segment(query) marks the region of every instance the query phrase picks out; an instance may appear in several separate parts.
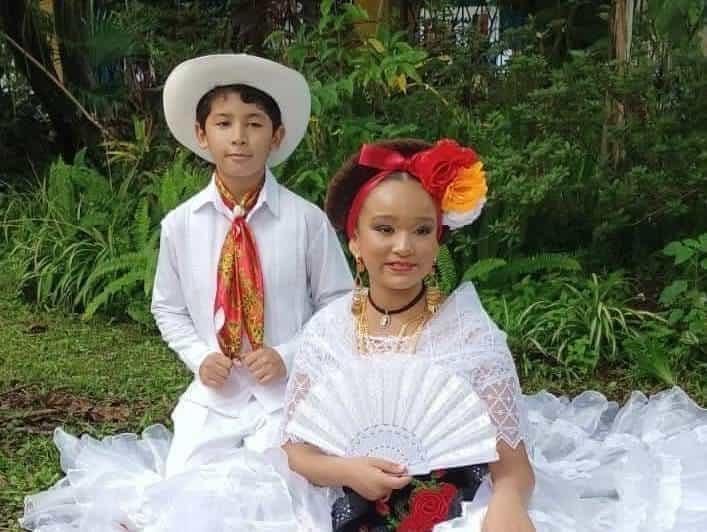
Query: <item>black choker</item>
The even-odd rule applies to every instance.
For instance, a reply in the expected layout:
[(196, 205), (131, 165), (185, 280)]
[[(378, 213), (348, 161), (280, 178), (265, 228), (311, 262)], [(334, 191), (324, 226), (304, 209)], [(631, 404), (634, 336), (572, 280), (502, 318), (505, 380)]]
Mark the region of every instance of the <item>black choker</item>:
[(380, 322), (380, 326), (383, 328), (387, 328), (390, 326), (391, 320), (390, 316), (393, 315), (405, 312), (417, 304), (423, 297), (426, 292), (424, 282), (420, 291), (411, 302), (400, 308), (393, 310), (387, 310), (380, 307), (373, 301), (369, 289), (368, 299), (374, 309), (382, 315)]

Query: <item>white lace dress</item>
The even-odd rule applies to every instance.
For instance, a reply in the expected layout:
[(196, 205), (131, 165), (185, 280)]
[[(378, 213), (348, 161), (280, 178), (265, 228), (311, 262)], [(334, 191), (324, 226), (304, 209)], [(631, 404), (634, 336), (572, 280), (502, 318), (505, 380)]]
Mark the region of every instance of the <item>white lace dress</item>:
[[(487, 405), (500, 439), (512, 446), (524, 442), (537, 476), (530, 514), (538, 531), (625, 532), (703, 532), (707, 530), (707, 414), (676, 387), (648, 399), (637, 391), (622, 409), (596, 392), (585, 392), (572, 401), (545, 393), (522, 397), (505, 336), (486, 315), (471, 284), (462, 285), (422, 330), (413, 356), (423, 357), (465, 378)], [(242, 448), (214, 457), (205, 465), (172, 478), (164, 478), (164, 464), (171, 436), (163, 426), (149, 427), (141, 436), (125, 434), (98, 440), (85, 436), (78, 439), (57, 428), (55, 439), (66, 476), (49, 490), (27, 497), (21, 525), (40, 532), (112, 532), (139, 531), (156, 532), (324, 531), (331, 530), (331, 507), (340, 491), (317, 488), (289, 470), (285, 454), (277, 448), (260, 455)], [(359, 355), (354, 338), (349, 296), (342, 297), (314, 316), (302, 332), (286, 400), (290, 414), (315, 382)], [(462, 516), (438, 525), (435, 530), (478, 530), (491, 486), (486, 481), (472, 503), (464, 503)], [(396, 338), (368, 338), (366, 351), (373, 357), (403, 351)]]

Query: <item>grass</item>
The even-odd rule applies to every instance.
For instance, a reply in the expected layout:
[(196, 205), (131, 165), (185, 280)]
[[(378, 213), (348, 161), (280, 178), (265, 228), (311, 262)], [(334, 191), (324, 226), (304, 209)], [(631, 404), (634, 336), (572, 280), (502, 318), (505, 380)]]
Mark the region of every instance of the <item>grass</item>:
[[(139, 432), (156, 421), (169, 425), (169, 413), (191, 377), (177, 356), (168, 350), (156, 334), (134, 325), (115, 323), (100, 319), (84, 322), (74, 316), (38, 310), (0, 293), (0, 531), (20, 531), (17, 521), (22, 511), (24, 496), (47, 488), (61, 478), (58, 456), (52, 441), (52, 430), (60, 424), (75, 434), (88, 433), (97, 437), (117, 432)], [(652, 393), (665, 387), (653, 381), (648, 381), (627, 370), (609, 369), (585, 380), (573, 379), (547, 365), (540, 365), (538, 370), (520, 377), (526, 394), (545, 389), (557, 394), (575, 395), (585, 389), (599, 390), (611, 399), (623, 402), (634, 388)], [(693, 373), (685, 373), (678, 383), (700, 404), (707, 405), (707, 382), (696, 368)]]
[(17, 519), (21, 513), (24, 495), (48, 488), (61, 477), (57, 453), (52, 442), (52, 430), (61, 424), (74, 433), (89, 433), (95, 437), (117, 432), (138, 432), (157, 421), (169, 425), (169, 413), (190, 377), (180, 360), (167, 349), (156, 334), (132, 325), (95, 320), (86, 323), (75, 317), (53, 312), (40, 312), (16, 301), (0, 298), (0, 531), (18, 531)]

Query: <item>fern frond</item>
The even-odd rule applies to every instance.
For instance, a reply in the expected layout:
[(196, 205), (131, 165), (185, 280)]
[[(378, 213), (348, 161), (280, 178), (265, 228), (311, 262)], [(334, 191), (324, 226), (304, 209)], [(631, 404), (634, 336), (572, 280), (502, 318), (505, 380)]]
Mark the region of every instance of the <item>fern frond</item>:
[(130, 271), (124, 275), (112, 281), (104, 288), (102, 292), (92, 299), (87, 306), (82, 317), (84, 319), (90, 319), (96, 312), (99, 308), (107, 304), (112, 296), (142, 281), (143, 275), (143, 271)]
[(158, 258), (158, 250), (154, 248), (145, 251), (144, 283), (144, 293), (146, 297), (150, 296), (152, 292), (157, 266)]
[(134, 214), (134, 219), (132, 231), (133, 241), (136, 249), (141, 250), (148, 244), (151, 230), (151, 222), (149, 214), (149, 203), (147, 199), (143, 197), (139, 202)]
[(101, 264), (93, 271), (80, 291), (77, 295), (75, 301), (77, 303), (85, 299), (86, 295), (93, 287), (98, 282), (108, 276), (127, 269), (130, 273), (137, 272), (141, 274), (144, 271), (146, 258), (143, 252), (134, 252), (116, 257), (112, 257)]
[(487, 279), (489, 274), (495, 270), (503, 267), (507, 264), (504, 259), (496, 258), (487, 258), (479, 261), (470, 266), (465, 272), (463, 276), (463, 281), (470, 281), (479, 280), (483, 281)]
[(547, 253), (528, 257), (515, 258), (503, 268), (497, 272), (500, 275), (513, 278), (528, 275), (542, 271), (581, 271), (581, 266), (577, 260), (567, 254), (561, 253)]
[(455, 263), (448, 246), (444, 244), (440, 246), (437, 259), (437, 268), (440, 280), (440, 288), (443, 293), (448, 295), (456, 288), (458, 279)]

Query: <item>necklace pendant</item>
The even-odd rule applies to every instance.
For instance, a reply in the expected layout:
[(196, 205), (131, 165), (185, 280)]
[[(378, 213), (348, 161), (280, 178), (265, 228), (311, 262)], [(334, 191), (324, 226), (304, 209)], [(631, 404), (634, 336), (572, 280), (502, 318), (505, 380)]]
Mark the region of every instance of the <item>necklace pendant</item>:
[(389, 327), (391, 323), (391, 319), (390, 315), (386, 313), (381, 317), (380, 322), (380, 326), (385, 329)]

